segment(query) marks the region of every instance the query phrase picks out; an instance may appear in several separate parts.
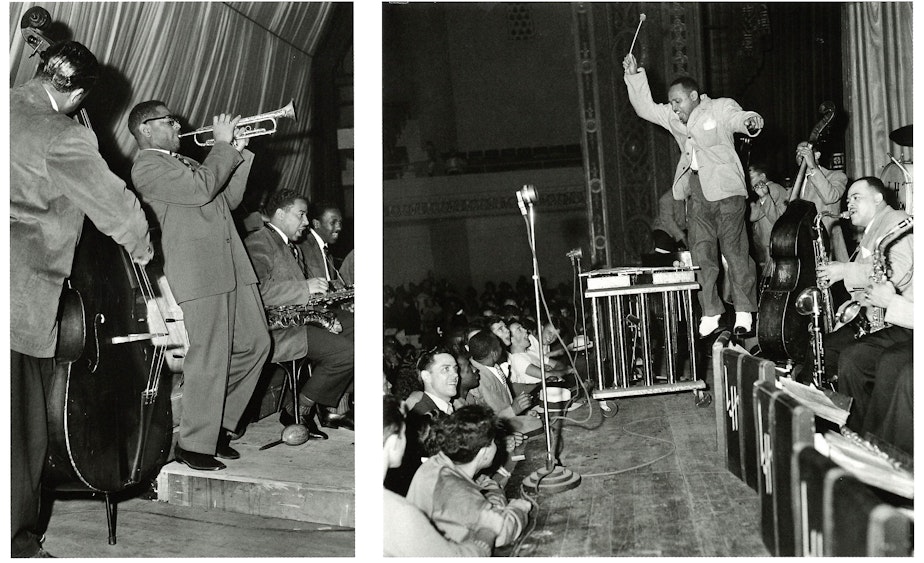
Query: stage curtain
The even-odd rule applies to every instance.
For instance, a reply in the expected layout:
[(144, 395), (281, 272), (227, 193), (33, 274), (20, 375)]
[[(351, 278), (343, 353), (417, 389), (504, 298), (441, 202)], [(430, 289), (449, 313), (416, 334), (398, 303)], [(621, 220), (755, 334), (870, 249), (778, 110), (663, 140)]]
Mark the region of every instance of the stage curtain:
[(105, 67), (102, 77), (86, 105), (101, 145), (101, 151), (114, 170), (125, 178), (137, 147), (127, 128), (127, 114), (136, 103), (154, 98), (163, 101), (192, 128), (212, 124), (212, 115), (227, 112), (249, 116), (275, 110), (294, 100), (299, 122), (280, 120), (278, 134), (250, 142), (258, 156), (254, 169), (262, 159), (265, 172), (250, 181), (263, 182), (266, 190), (284, 186), (309, 195), (312, 142), (308, 131), (312, 119), (310, 74), (314, 52), (332, 10), (329, 2), (262, 3), (229, 3), (207, 2), (157, 3), (45, 2), (10, 4), (10, 86), (19, 85), (34, 76), (38, 57), (31, 57), (19, 30), (21, 15), (36, 4), (50, 11), (54, 27), (44, 32), (54, 39), (70, 38), (85, 44)]
[(893, 144), (887, 136), (893, 130), (912, 123), (913, 113), (912, 66), (912, 2), (851, 2), (844, 6), (846, 28), (843, 35), (844, 73), (847, 83), (847, 108), (850, 114), (850, 123), (847, 133), (847, 174), (852, 178), (870, 175), (879, 176), (884, 165), (890, 162), (886, 153), (890, 152), (897, 158), (902, 153), (910, 159), (912, 149)]

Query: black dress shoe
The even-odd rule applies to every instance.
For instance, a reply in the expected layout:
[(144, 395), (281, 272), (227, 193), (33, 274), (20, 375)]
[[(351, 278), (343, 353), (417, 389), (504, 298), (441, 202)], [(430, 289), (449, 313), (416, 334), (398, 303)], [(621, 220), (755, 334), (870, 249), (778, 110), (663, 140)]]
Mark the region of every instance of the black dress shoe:
[(177, 444), (174, 451), (176, 460), (195, 470), (208, 471), (212, 471), (226, 469), (225, 465), (210, 455), (201, 453), (188, 451), (183, 449)]
[(318, 417), (322, 427), (329, 428), (342, 428), (350, 430), (354, 430), (354, 422), (352, 416), (348, 413), (342, 415), (330, 413), (325, 407), (320, 407), (317, 409)]
[(219, 438), (215, 456), (224, 459), (235, 460), (240, 458), (239, 452), (230, 446), (231, 437), (230, 432), (223, 431)]
[[(309, 439), (321, 439), (325, 440), (329, 438), (329, 436), (318, 428), (312, 416), (300, 416), (300, 423), (308, 429)], [(284, 426), (289, 426), (296, 423), (294, 414), (290, 414), (287, 410), (284, 409), (280, 411), (279, 421)]]

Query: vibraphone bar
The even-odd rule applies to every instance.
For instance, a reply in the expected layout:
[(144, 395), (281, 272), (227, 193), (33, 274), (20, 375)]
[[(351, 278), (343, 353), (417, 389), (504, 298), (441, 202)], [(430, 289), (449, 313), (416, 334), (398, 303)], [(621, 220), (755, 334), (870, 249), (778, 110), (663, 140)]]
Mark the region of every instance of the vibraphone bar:
[[(592, 397), (598, 400), (630, 396), (676, 392), (705, 388), (705, 381), (697, 379), (694, 325), (693, 327), (692, 293), (700, 288), (692, 268), (674, 267), (631, 267), (597, 270), (581, 274), (585, 279), (584, 299), (589, 300), (592, 319), (593, 340), (596, 346), (595, 363), (597, 386)], [(662, 313), (663, 350), (661, 356), (666, 372), (666, 383), (658, 383), (655, 376), (651, 330), (657, 312)], [(690, 380), (681, 381), (682, 365), (678, 365), (677, 358), (682, 345), (681, 323), (685, 323), (686, 346), (690, 359)], [(641, 377), (637, 382), (633, 376), (639, 359), (641, 366)]]

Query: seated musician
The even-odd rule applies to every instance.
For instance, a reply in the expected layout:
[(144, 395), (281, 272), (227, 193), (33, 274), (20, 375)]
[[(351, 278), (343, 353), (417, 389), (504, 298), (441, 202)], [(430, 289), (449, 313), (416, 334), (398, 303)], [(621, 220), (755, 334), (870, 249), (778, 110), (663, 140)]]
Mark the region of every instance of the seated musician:
[(530, 503), (522, 499), (508, 500), (499, 484), (481, 472), (493, 465), (497, 449), (495, 438), (497, 420), (489, 408), (473, 405), (469, 405), (435, 423), (427, 440), (427, 449), (433, 454), (416, 472), (407, 495), (407, 500), (425, 513), (446, 538), (460, 543), (484, 527), (497, 534), (495, 546), (511, 545), (523, 532), (529, 519)]
[(343, 222), (341, 213), (335, 205), (325, 202), (319, 202), (308, 205), (307, 217), (310, 227), (296, 243), (303, 254), (308, 276), (322, 278), (332, 284), (333, 288), (341, 289), (347, 284), (335, 264), (329, 248), (338, 241), (342, 227)]
[[(308, 224), (306, 199), (292, 190), (281, 189), (270, 197), (265, 209), (270, 221), (261, 229), (253, 233), (245, 239), (245, 245), (259, 280), (259, 288), (265, 307), (288, 305), (303, 305), (328, 289), (327, 279), (306, 276), (298, 258), (297, 247), (292, 241), (300, 236)], [(312, 361), (312, 375), (300, 390), (299, 405), (300, 422), (308, 428), (310, 437), (324, 439), (328, 436), (318, 428), (314, 421), (315, 411), (323, 423), (328, 412), (322, 406), (336, 406), (354, 378), (353, 322), (345, 322), (337, 313), (343, 329), (337, 334), (320, 326), (310, 325), (271, 330), (270, 335), (273, 342), (272, 362), (288, 361), (306, 356)], [(280, 422), (284, 425), (294, 424), (295, 419), (293, 405), (288, 402), (280, 414)], [(352, 421), (347, 418), (342, 426), (352, 429)]]
[(784, 187), (768, 178), (768, 168), (766, 164), (759, 162), (754, 162), (749, 167), (749, 176), (752, 189), (757, 199), (750, 202), (750, 213), (749, 220), (752, 226), (753, 237), (755, 252), (759, 270), (765, 273), (770, 261), (770, 243), (773, 226), (786, 209), (787, 201), (787, 193)]
[[(901, 337), (863, 338), (844, 349), (839, 358), (839, 391), (853, 397), (850, 417), (847, 422), (848, 427), (862, 435), (870, 433), (899, 447), (909, 453), (913, 452), (911, 415), (913, 409), (903, 409), (900, 405), (911, 403), (905, 385), (910, 382), (901, 383), (901, 374), (912, 366), (914, 313), (913, 288), (910, 284), (902, 294), (898, 294), (892, 281), (872, 285), (859, 295), (859, 304), (869, 307), (882, 307), (885, 312), (884, 320), (892, 325), (873, 335), (888, 331), (900, 334)], [(896, 408), (903, 411), (906, 416), (897, 416)]]
[(830, 170), (821, 166), (817, 162), (822, 153), (814, 148), (807, 142), (802, 142), (797, 146), (796, 153), (797, 166), (801, 166), (804, 159), (807, 165), (804, 184), (801, 198), (815, 204), (817, 212), (828, 212), (834, 215), (822, 218), (822, 222), (830, 236), (831, 252), (832, 259), (843, 262), (849, 259), (843, 233), (837, 218), (833, 216), (840, 213), (840, 202), (847, 185), (847, 177), (844, 172), (837, 170)]
[[(855, 300), (859, 301), (860, 295), (870, 284), (874, 271), (874, 257), (878, 240), (892, 231), (908, 216), (905, 212), (893, 209), (886, 202), (887, 191), (880, 179), (873, 177), (864, 177), (854, 181), (848, 190), (847, 207), (853, 225), (864, 230), (855, 262), (843, 262), (833, 261), (817, 267), (818, 283), (823, 285), (842, 281)], [(855, 322), (824, 335), (825, 372), (830, 380), (839, 375), (840, 353), (852, 345), (859, 345), (873, 349), (881, 349), (911, 341), (912, 331), (905, 327), (894, 325), (856, 338)], [(883, 241), (881, 268), (900, 296), (910, 294), (913, 274), (913, 245), (911, 236), (900, 236), (896, 239), (894, 233)], [(866, 311), (868, 315), (874, 308), (867, 306)]]

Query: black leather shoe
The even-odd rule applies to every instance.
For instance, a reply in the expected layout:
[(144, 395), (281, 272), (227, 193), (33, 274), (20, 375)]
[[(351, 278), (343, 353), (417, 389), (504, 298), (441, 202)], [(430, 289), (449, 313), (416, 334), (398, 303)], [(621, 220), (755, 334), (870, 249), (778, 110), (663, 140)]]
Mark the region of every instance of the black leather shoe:
[[(325, 440), (329, 438), (329, 436), (318, 428), (312, 416), (301, 416), (300, 424), (308, 429), (309, 439), (321, 439)], [(279, 421), (284, 426), (289, 426), (295, 424), (295, 416), (284, 409), (280, 412)]]
[(216, 457), (224, 459), (235, 460), (240, 458), (240, 453), (230, 446), (231, 435), (228, 431), (223, 431), (219, 439), (216, 450)]
[(225, 469), (227, 467), (211, 455), (184, 450), (178, 444), (174, 451), (176, 460), (195, 470), (206, 471), (213, 471)]
[(330, 413), (325, 407), (317, 407), (318, 418), (322, 427), (329, 428), (343, 428), (349, 430), (354, 430), (354, 422), (352, 417), (349, 412), (342, 415)]

